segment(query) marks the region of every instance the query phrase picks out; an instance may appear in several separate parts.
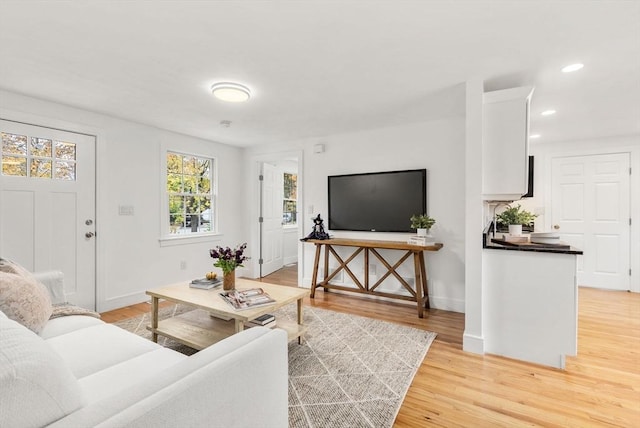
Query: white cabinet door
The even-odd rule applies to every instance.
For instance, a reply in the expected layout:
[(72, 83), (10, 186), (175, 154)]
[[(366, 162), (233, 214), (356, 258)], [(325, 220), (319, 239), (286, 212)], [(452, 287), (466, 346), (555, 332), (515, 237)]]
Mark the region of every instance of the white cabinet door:
[(485, 93), (484, 97), (483, 118), (483, 140), (482, 157), (483, 179), (482, 191), (484, 200), (509, 201), (517, 200), (528, 191), (528, 158), (529, 104), (533, 91), (532, 87), (523, 87)]
[(584, 286), (621, 290), (630, 290), (629, 268), (630, 264), (630, 204), (629, 171), (630, 159), (628, 153), (554, 158), (552, 162), (552, 225), (560, 234), (561, 239), (582, 250), (585, 254), (578, 259), (578, 284)]
[(47, 128), (0, 120), (0, 131), (2, 139), (2, 173), (0, 177), (0, 255), (16, 261), (32, 271), (61, 270), (65, 277), (65, 292), (70, 302), (89, 309), (95, 308), (95, 137)]

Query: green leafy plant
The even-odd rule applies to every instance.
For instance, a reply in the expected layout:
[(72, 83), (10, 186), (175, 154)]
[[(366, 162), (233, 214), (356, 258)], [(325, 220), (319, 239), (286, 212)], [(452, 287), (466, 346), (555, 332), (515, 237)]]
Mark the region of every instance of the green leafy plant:
[(410, 217), (411, 225), (411, 229), (430, 229), (436, 222), (436, 220), (426, 214), (416, 214)]
[(501, 213), (496, 216), (497, 222), (504, 225), (527, 225), (532, 224), (537, 215), (525, 210), (521, 210), (521, 205), (519, 204), (514, 207), (510, 206), (505, 210)]

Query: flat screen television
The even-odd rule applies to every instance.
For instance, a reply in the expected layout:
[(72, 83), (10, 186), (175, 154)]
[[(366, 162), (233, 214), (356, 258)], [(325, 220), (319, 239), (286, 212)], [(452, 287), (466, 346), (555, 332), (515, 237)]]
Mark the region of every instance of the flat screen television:
[(529, 156), (528, 159), (528, 191), (525, 195), (521, 196), (524, 198), (533, 197), (534, 195), (534, 156)]
[(410, 225), (410, 217), (415, 214), (427, 213), (427, 192), (426, 169), (395, 171), (328, 176), (328, 230), (370, 231), (377, 232), (412, 232)]

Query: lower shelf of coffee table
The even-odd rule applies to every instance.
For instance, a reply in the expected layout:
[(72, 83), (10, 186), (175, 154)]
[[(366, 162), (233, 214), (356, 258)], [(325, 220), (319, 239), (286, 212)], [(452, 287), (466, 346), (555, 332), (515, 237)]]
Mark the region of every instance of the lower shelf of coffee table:
[[(210, 316), (209, 312), (199, 309), (193, 311), (160, 321), (155, 332), (159, 335), (170, 338), (195, 349), (200, 350), (205, 348), (225, 338), (235, 334), (235, 321), (232, 319), (228, 320), (224, 320)], [(284, 329), (288, 335), (288, 340), (292, 340), (303, 335), (307, 327), (285, 319), (276, 318), (276, 328)], [(151, 326), (146, 326), (148, 330), (154, 332)]]

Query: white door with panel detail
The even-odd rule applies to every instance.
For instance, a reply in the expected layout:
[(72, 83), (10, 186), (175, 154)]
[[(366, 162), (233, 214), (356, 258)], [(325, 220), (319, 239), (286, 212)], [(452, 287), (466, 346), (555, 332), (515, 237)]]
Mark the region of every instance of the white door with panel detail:
[(261, 253), (262, 257), (261, 274), (263, 277), (272, 273), (284, 266), (283, 249), (283, 230), (282, 226), (283, 216), (283, 182), (284, 178), (282, 170), (274, 166), (267, 163), (262, 163), (262, 181), (261, 210), (262, 216)]
[(0, 174), (0, 256), (18, 262), (30, 271), (59, 270), (64, 273), (66, 298), (72, 303), (93, 310), (96, 304), (95, 281), (95, 138), (91, 136), (13, 122), (0, 119), (2, 170)]
[(597, 155), (552, 158), (552, 216), (552, 227), (560, 234), (560, 239), (582, 250), (584, 255), (578, 257), (578, 284), (584, 286), (620, 290), (630, 290), (630, 186), (630, 157), (628, 153)]

